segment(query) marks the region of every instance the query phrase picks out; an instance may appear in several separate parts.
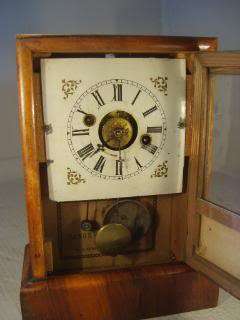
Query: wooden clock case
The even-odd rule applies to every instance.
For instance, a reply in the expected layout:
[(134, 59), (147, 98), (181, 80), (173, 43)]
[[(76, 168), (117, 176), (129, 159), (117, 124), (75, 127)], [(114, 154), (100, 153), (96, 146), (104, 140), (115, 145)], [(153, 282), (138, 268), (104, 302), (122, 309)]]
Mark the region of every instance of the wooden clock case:
[[(202, 119), (206, 112), (203, 106), (207, 104), (205, 96), (208, 84), (207, 77), (208, 73), (207, 68), (221, 64), (225, 67), (240, 67), (240, 59), (236, 56), (223, 56), (216, 62), (217, 39), (213, 38), (138, 36), (64, 36), (18, 35), (17, 40), (17, 55), (21, 128), (29, 236), (29, 244), (26, 248), (25, 253), (21, 291), (21, 303), (23, 319), (46, 319), (127, 320), (140, 319), (216, 306), (218, 298), (218, 286), (202, 274), (194, 271), (192, 267), (205, 273), (237, 296), (239, 296), (238, 284), (231, 277), (198, 254), (199, 244), (200, 214), (213, 218), (229, 226), (231, 222), (226, 217), (227, 211), (221, 210), (198, 198), (201, 185), (199, 170), (203, 170), (203, 151), (200, 136), (203, 130)], [(164, 222), (160, 234), (156, 238), (155, 251), (163, 250), (166, 254), (162, 258), (157, 255), (149, 256), (144, 263), (136, 263), (130, 268), (118, 268), (114, 270), (101, 270), (82, 271), (78, 264), (62, 263), (56, 253), (59, 249), (54, 241), (56, 237), (58, 204), (48, 201), (46, 189), (46, 168), (47, 162), (45, 153), (44, 128), (42, 110), (39, 60), (45, 57), (61, 57), (96, 56), (109, 53), (121, 56), (127, 55), (136, 56), (153, 56), (175, 58), (185, 58), (187, 62), (187, 103), (184, 190), (180, 195), (155, 196), (159, 214)], [(235, 217), (236, 224), (239, 229), (239, 220)], [(145, 252), (140, 254), (144, 261)], [(55, 270), (53, 264), (58, 266)]]

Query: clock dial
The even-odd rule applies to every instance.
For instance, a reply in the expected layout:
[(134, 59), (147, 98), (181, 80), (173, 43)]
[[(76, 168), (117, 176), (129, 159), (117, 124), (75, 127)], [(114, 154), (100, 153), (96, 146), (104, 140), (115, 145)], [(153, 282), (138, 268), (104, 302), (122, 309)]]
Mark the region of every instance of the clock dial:
[[(45, 58), (41, 63), (41, 72), (44, 112), (44, 122), (52, 128), (51, 132), (46, 133), (46, 154), (48, 161), (47, 167), (50, 199), (57, 201), (67, 201), (114, 198), (174, 193), (181, 192), (184, 160), (184, 149), (185, 129), (178, 126), (179, 121), (185, 118), (186, 66), (185, 59), (138, 58), (127, 58)], [(66, 89), (67, 82), (72, 90)]]
[(67, 138), (69, 147), (73, 156), (78, 163), (93, 176), (97, 176), (104, 179), (128, 179), (141, 173), (154, 163), (163, 148), (166, 137), (166, 117), (160, 102), (152, 92), (140, 83), (134, 81), (123, 79), (112, 79), (99, 82), (87, 89), (78, 99), (72, 108), (69, 115), (67, 125)]

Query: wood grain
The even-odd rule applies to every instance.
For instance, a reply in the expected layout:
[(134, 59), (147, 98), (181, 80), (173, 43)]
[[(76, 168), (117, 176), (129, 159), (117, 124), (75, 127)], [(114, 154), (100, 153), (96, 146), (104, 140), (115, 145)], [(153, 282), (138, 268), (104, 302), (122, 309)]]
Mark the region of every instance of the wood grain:
[(33, 274), (37, 278), (41, 278), (45, 277), (44, 239), (42, 207), (38, 161), (38, 145), (36, 129), (36, 123), (34, 115), (34, 104), (35, 102), (33, 92), (33, 80), (32, 59), (32, 55), (31, 51), (20, 43), (17, 43), (17, 50), (18, 72), (19, 92), (19, 119), (21, 131), (22, 143), (22, 152), (24, 168), (25, 191), (27, 208), (28, 225), (28, 229), (30, 241), (30, 252)]
[(237, 298), (240, 299), (240, 293), (239, 289), (240, 285), (240, 281), (235, 278), (235, 279), (229, 274), (218, 267), (214, 264), (202, 258), (199, 255), (195, 254), (193, 256), (187, 259), (187, 264), (191, 266), (194, 270), (201, 272), (203, 274), (207, 274), (209, 279), (210, 278), (216, 283), (223, 288), (232, 295)]
[(219, 67), (228, 69), (229, 68), (233, 69), (238, 68), (239, 70), (240, 66), (240, 52), (236, 51), (232, 51), (234, 52), (209, 52), (206, 54), (201, 52), (198, 56), (200, 61), (203, 66), (210, 68), (219, 68)]
[[(191, 84), (191, 74), (194, 70), (193, 57), (192, 51), (198, 51), (202, 50), (211, 51), (217, 50), (217, 38), (172, 37), (152, 36), (70, 36), (18, 35), (17, 40), (17, 50), (19, 74), (20, 116), (20, 121), (22, 125), (23, 147), (23, 154), (25, 166), (27, 204), (31, 258), (34, 277), (42, 279), (46, 274), (44, 251), (44, 241), (52, 241), (54, 261), (59, 258), (59, 249), (57, 243), (58, 236), (57, 207), (54, 202), (49, 201), (46, 184), (43, 180), (46, 174), (44, 135), (41, 105), (41, 94), (39, 68), (39, 58), (49, 56), (62, 57), (97, 54), (113, 53), (131, 56), (138, 55), (148, 56), (154, 54), (158, 56), (186, 57), (187, 61), (188, 85), (188, 104), (190, 100)], [(186, 208), (187, 204), (186, 197), (179, 197), (175, 195), (171, 195), (164, 198), (159, 197), (158, 209), (161, 217), (156, 236), (156, 260), (149, 252), (144, 259), (135, 259), (140, 263), (159, 263), (168, 260), (173, 250), (179, 259), (183, 258), (187, 228), (186, 223)], [(187, 144), (186, 151), (188, 156), (190, 148), (191, 118), (190, 118), (186, 138)], [(174, 236), (171, 241), (171, 232), (176, 232)], [(34, 64), (35, 75), (33, 75), (33, 66)], [(90, 205), (96, 206), (96, 202)], [(50, 257), (46, 257), (48, 262)]]
[(60, 35), (56, 36), (52, 35), (40, 35), (36, 36), (32, 35), (17, 35), (17, 41), (24, 42), (25, 46), (35, 53), (52, 53), (56, 52), (61, 53), (135, 53), (158, 53), (184, 51), (200, 51), (200, 47), (205, 45), (207, 51), (215, 51), (217, 47), (217, 38), (205, 37), (200, 38), (196, 37), (180, 37), (158, 36), (133, 36), (93, 35), (88, 36), (86, 35), (76, 36), (78, 35), (66, 36)]
[[(175, 259), (183, 259), (187, 232), (190, 231), (190, 238), (195, 237), (187, 227), (187, 222), (196, 223), (190, 217), (187, 221), (187, 212), (189, 204), (192, 214), (196, 204), (188, 196), (189, 189), (196, 186), (194, 181), (198, 155), (196, 142), (199, 138), (199, 128), (196, 120), (199, 116), (199, 109), (192, 109), (191, 93), (193, 89), (199, 96), (203, 79), (193, 84), (193, 76), (199, 73), (200, 66), (195, 64), (195, 53), (202, 50), (215, 51), (217, 47), (217, 38), (197, 38), (149, 36), (68, 36), (18, 35), (17, 40), (17, 51), (21, 130), (22, 136), (26, 194), (30, 244), (25, 258), (21, 296), (23, 320), (54, 320), (67, 319), (98, 320), (131, 320), (216, 306), (218, 294), (217, 286), (182, 263), (161, 264), (171, 258), (172, 252)], [(187, 57), (187, 105), (188, 128), (186, 132), (186, 154), (190, 163), (190, 169), (186, 167), (186, 174), (189, 178), (189, 186), (185, 186), (185, 192), (181, 195), (157, 196), (157, 211), (158, 221), (155, 238), (155, 249), (141, 254), (136, 253), (130, 268), (126, 269), (97, 272), (57, 275), (69, 262), (64, 265), (60, 262), (58, 212), (59, 206), (48, 198), (43, 122), (42, 115), (39, 61), (41, 57), (102, 56), (107, 53), (113, 53), (120, 56), (130, 56)], [(47, 275), (46, 264), (48, 264), (48, 272), (53, 261), (54, 275)], [(91, 212), (95, 214), (98, 202), (91, 202)], [(78, 260), (75, 266), (79, 272), (82, 260)], [(153, 264), (152, 266), (136, 267), (136, 265)], [(140, 198), (144, 202), (150, 199)], [(84, 204), (78, 204), (80, 208)], [(124, 264), (120, 262), (118, 267)]]
[(240, 216), (237, 214), (231, 211), (221, 207), (208, 201), (201, 199), (197, 199), (197, 213), (198, 213), (205, 216), (215, 220), (220, 223), (228, 227), (236, 230), (240, 232)]
[(194, 247), (197, 246), (199, 238), (200, 219), (196, 212), (196, 200), (198, 188), (198, 179), (199, 161), (200, 157), (199, 150), (201, 138), (201, 122), (202, 110), (204, 109), (202, 104), (203, 100), (203, 93), (205, 93), (204, 86), (206, 79), (206, 75), (207, 73), (206, 68), (204, 69), (196, 57), (195, 63), (194, 84), (194, 104), (192, 122), (193, 129), (192, 132), (191, 149), (191, 153), (189, 163), (188, 195), (188, 216), (187, 221), (188, 229), (188, 233), (186, 249), (186, 253), (187, 257), (192, 256)]
[[(213, 135), (214, 107), (213, 85), (212, 80), (213, 74), (220, 74), (220, 70), (224, 74), (237, 74), (240, 67), (240, 53), (234, 52), (228, 53), (217, 53), (199, 54), (196, 60), (196, 71), (194, 75), (194, 82), (195, 86), (194, 97), (194, 101), (195, 115), (193, 119), (193, 123), (194, 129), (192, 133), (192, 153), (190, 171), (189, 196), (188, 225), (187, 252), (186, 262), (191, 266), (207, 275), (228, 291), (240, 299), (239, 265), (238, 267), (239, 262), (236, 258), (232, 263), (233, 255), (233, 249), (237, 246), (238, 240), (237, 232), (239, 232), (239, 216), (229, 210), (223, 208), (204, 199), (207, 194), (212, 172), (212, 155)], [(211, 227), (206, 228), (205, 221), (212, 221), (212, 229), (216, 231), (214, 240), (211, 232)], [(230, 240), (232, 244), (232, 250), (229, 246)], [(234, 265), (234, 268), (229, 267), (230, 264)], [(210, 232), (211, 236), (205, 236)], [(234, 253), (237, 257), (238, 252)], [(224, 257), (224, 261), (220, 259)]]
[(34, 95), (33, 95), (35, 100), (34, 105), (34, 112), (36, 127), (36, 134), (37, 140), (36, 138), (37, 146), (37, 150), (38, 162), (42, 163), (46, 162), (46, 155), (45, 142), (44, 123), (43, 114), (42, 101), (41, 80), (40, 74), (35, 72), (33, 75), (33, 87)]
[[(218, 298), (218, 287), (202, 275), (193, 271), (193, 270), (184, 264), (179, 263), (173, 264), (164, 264), (160, 266), (152, 266), (136, 268), (129, 270), (125, 270), (67, 275), (51, 276), (45, 281), (31, 282), (30, 266), (25, 264), (21, 293), (21, 305), (24, 320), (124, 320), (134, 320), (187, 311), (216, 306)], [(29, 262), (26, 251), (25, 263)]]
[(234, 74), (239, 75), (240, 73), (240, 67), (212, 67), (214, 68), (210, 68), (209, 71), (210, 74), (213, 75), (221, 74), (222, 75), (227, 74), (236, 75)]
[[(188, 230), (187, 225), (188, 195), (187, 188), (187, 184), (189, 169), (189, 158), (191, 154), (192, 129), (193, 130), (192, 124), (192, 120), (193, 114), (192, 115), (193, 105), (193, 74), (187, 74), (186, 89), (186, 120), (185, 143), (185, 159), (184, 170), (183, 193), (172, 196), (171, 221), (171, 250), (174, 256), (178, 261), (182, 261), (185, 259), (186, 245), (187, 234)], [(189, 71), (193, 72), (194, 69), (193, 64), (193, 57), (186, 56), (187, 60), (187, 67)], [(186, 55), (182, 54), (177, 56), (182, 58)]]
[[(63, 236), (62, 228), (72, 225), (76, 227), (78, 226), (72, 223), (71, 219), (76, 219), (77, 215), (79, 219), (86, 218), (86, 208), (88, 208), (88, 212), (101, 212), (103, 206), (106, 201), (96, 201), (68, 203), (59, 204), (59, 208), (62, 208), (63, 215), (68, 219), (59, 224), (54, 204), (48, 200), (48, 194), (44, 191), (47, 187), (47, 181), (45, 181), (42, 190), (44, 197), (44, 201), (49, 204), (44, 207), (45, 215), (44, 216), (46, 235), (47, 239), (52, 239), (54, 247), (54, 270), (81, 269), (104, 268), (116, 268), (120, 266), (124, 267), (138, 265), (167, 262), (173, 259), (183, 260), (187, 233), (186, 215), (187, 207), (187, 194), (181, 195), (171, 195), (158, 198), (159, 204), (156, 213), (157, 229), (156, 227), (155, 246), (149, 251), (145, 251), (119, 258), (101, 257), (84, 258), (80, 257), (79, 250), (69, 242), (65, 241), (67, 235)], [(185, 154), (189, 155), (190, 151), (191, 137), (191, 116), (193, 89), (191, 72), (193, 72), (193, 54), (183, 53), (172, 53), (171, 58), (185, 58), (188, 72), (187, 79), (187, 118), (186, 141)], [(39, 122), (37, 128), (43, 129), (38, 131), (39, 141), (43, 141), (39, 148), (40, 152), (45, 149), (43, 138), (44, 136), (42, 118), (38, 117)], [(38, 112), (42, 115), (42, 106), (40, 98), (38, 105)], [(39, 76), (37, 80), (39, 86), (36, 90), (37, 93), (41, 92)], [(107, 201), (110, 206), (115, 200), (110, 199)], [(63, 239), (66, 246), (61, 244)], [(46, 172), (42, 174), (46, 178)], [(149, 200), (151, 203), (151, 197), (147, 197)], [(66, 254), (68, 258), (63, 258)], [(67, 253), (66, 247), (69, 248)], [(56, 225), (58, 227), (56, 233)], [(147, 241), (143, 239), (143, 243)], [(147, 246), (151, 245), (151, 241)]]
[(207, 92), (204, 94), (206, 95), (204, 103), (206, 107), (205, 108), (205, 112), (203, 120), (203, 138), (204, 142), (202, 143), (200, 153), (202, 154), (202, 158), (200, 160), (200, 167), (199, 171), (200, 181), (198, 188), (198, 196), (203, 198), (207, 198), (209, 194), (209, 190), (212, 177), (213, 153), (213, 148), (214, 126), (214, 91), (215, 93), (214, 86), (214, 78), (211, 73), (208, 75)]

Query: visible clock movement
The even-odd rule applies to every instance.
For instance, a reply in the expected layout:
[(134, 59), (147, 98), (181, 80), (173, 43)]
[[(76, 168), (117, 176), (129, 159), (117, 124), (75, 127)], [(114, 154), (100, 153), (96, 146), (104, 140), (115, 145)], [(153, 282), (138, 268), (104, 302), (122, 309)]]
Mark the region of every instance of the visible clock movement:
[[(49, 163), (48, 168), (49, 193), (52, 200), (59, 201), (64, 201), (98, 199), (181, 192), (183, 171), (185, 129), (178, 126), (178, 122), (185, 119), (186, 89), (186, 65), (183, 59), (139, 58), (105, 58), (41, 59), (42, 78), (43, 107), (45, 123), (52, 128), (46, 132), (46, 155)], [(75, 88), (68, 97), (63, 95), (66, 81), (75, 81)], [(166, 172), (161, 178), (156, 179), (154, 173), (159, 168), (165, 168)], [(81, 178), (72, 183), (66, 177), (73, 172)]]
[[(231, 203), (233, 196), (226, 199), (218, 193), (224, 183), (225, 190), (236, 189), (236, 183), (225, 186), (225, 181), (233, 178), (224, 173), (223, 183), (219, 183), (219, 163), (216, 155), (221, 154), (222, 146), (228, 146), (229, 132), (225, 127), (218, 128), (221, 112), (228, 112), (234, 103), (225, 97), (236, 97), (240, 71), (240, 53), (216, 53), (217, 42), (215, 38), (157, 37), (147, 36), (43, 36), (21, 35), (17, 39), (17, 51), (20, 113), (29, 238), (24, 261), (21, 301), (23, 319), (121, 320), (133, 320), (215, 306), (218, 298), (218, 284), (240, 298), (239, 255), (237, 249), (240, 244), (239, 213)], [(221, 165), (221, 171), (227, 166)]]

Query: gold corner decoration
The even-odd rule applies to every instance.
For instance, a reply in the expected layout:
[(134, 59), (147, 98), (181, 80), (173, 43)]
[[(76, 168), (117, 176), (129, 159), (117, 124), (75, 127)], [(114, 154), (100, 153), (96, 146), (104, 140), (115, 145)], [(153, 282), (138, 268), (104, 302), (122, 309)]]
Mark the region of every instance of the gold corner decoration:
[(180, 129), (184, 129), (186, 126), (186, 119), (181, 117), (180, 118), (178, 122), (177, 127)]
[(80, 183), (85, 183), (86, 181), (87, 180), (83, 179), (81, 175), (75, 171), (71, 170), (68, 166), (67, 171), (67, 184), (70, 185), (76, 185)]
[(155, 178), (166, 177), (168, 176), (168, 161), (164, 161), (163, 163), (158, 165), (154, 172), (151, 176), (151, 178)]
[(154, 85), (154, 87), (164, 94), (166, 97), (168, 94), (168, 77), (165, 77), (159, 76), (155, 78), (150, 78), (150, 80)]
[(81, 80), (69, 80), (63, 79), (62, 82), (62, 91), (64, 95), (63, 98), (64, 99), (66, 100), (69, 96), (74, 94), (74, 93), (78, 88), (81, 82)]

